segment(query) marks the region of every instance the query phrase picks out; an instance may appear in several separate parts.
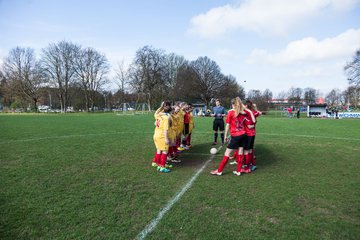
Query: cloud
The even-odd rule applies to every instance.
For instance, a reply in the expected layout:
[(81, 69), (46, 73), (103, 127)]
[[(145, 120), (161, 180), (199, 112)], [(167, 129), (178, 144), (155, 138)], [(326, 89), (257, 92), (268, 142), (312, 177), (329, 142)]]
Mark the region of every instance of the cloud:
[(247, 60), (247, 63), (253, 64), (266, 63), (278, 65), (284, 65), (298, 63), (305, 63), (317, 61), (331, 60), (349, 57), (354, 53), (356, 49), (360, 48), (360, 29), (350, 29), (333, 38), (327, 38), (322, 40), (318, 40), (312, 37), (308, 37), (303, 39), (291, 42), (286, 47), (286, 48), (276, 53), (271, 53), (263, 49), (254, 49)]
[(227, 48), (221, 48), (216, 51), (216, 55), (220, 57), (220, 58), (229, 59), (234, 59), (236, 57), (235, 53), (231, 50)]
[(259, 33), (266, 33), (274, 35), (284, 35), (293, 27), (303, 21), (316, 16), (325, 11), (331, 10), (340, 11), (347, 11), (353, 8), (360, 0), (305, 0), (299, 1), (277, 0), (267, 1), (269, 0), (247, 0), (239, 5), (227, 5), (211, 9), (205, 13), (199, 14), (191, 19), (190, 27), (188, 31), (193, 34), (208, 38), (213, 38), (238, 29), (242, 29)]

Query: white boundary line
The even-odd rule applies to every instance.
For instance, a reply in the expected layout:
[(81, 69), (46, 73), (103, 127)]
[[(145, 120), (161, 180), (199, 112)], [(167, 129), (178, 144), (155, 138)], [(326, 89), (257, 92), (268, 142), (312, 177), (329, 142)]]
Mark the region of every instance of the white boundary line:
[(329, 139), (342, 140), (359, 141), (360, 141), (360, 139), (356, 138), (352, 138), (338, 137), (332, 137), (322, 136), (306, 135), (296, 135), (288, 134), (284, 134), (262, 133), (258, 133), (258, 135), (265, 135), (282, 136), (292, 136), (297, 137), (314, 138), (318, 138)]
[(34, 138), (24, 139), (20, 139), (4, 141), (0, 142), (0, 144), (11, 143), (16, 142), (20, 142), (37, 141), (53, 139), (71, 138), (76, 137), (82, 137), (95, 136), (106, 135), (125, 134), (131, 134), (131, 132), (109, 132), (107, 133), (95, 133), (83, 134), (65, 135), (60, 136), (44, 137)]
[[(96, 136), (105, 135), (126, 134), (153, 134), (153, 132), (107, 132), (103, 133), (95, 133), (83, 134), (65, 135), (61, 136), (43, 137), (36, 138), (20, 139), (4, 141), (0, 141), (0, 144), (4, 144), (18, 142), (39, 141), (43, 140), (56, 139), (68, 138), (77, 137), (81, 137)], [(310, 135), (297, 135), (287, 134), (269, 133), (265, 133), (259, 132), (261, 133), (257, 133), (257, 135), (261, 135), (280, 136), (298, 137), (313, 138), (332, 139), (339, 140), (356, 141), (360, 141), (360, 139), (358, 138), (335, 137), (320, 136)], [(198, 132), (195, 134), (209, 134), (212, 132)]]
[[(142, 240), (146, 238), (146, 236), (154, 230), (160, 221), (164, 216), (172, 207), (176, 202), (180, 200), (180, 199), (188, 189), (192, 186), (193, 182), (197, 179), (200, 174), (205, 168), (214, 158), (217, 155), (211, 155), (209, 159), (204, 164), (193, 176), (182, 188), (166, 205), (165, 207), (161, 209), (156, 218), (155, 218), (137, 235), (136, 239)], [(218, 151), (221, 150), (222, 146), (218, 147)]]

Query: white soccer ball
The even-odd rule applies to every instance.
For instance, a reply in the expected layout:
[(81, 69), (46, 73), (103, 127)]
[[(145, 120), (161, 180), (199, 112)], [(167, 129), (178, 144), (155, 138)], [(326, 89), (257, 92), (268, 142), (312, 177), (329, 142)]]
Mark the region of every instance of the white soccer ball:
[(215, 148), (211, 148), (210, 151), (211, 154), (216, 154), (217, 153), (217, 149)]

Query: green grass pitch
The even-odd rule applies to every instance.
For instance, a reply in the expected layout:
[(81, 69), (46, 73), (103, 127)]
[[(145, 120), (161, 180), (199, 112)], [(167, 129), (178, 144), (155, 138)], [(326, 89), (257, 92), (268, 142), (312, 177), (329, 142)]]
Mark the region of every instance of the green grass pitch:
[[(155, 149), (152, 138), (154, 127), (153, 115), (119, 116), (115, 114), (40, 114), (32, 115), (1, 114), (0, 122), (0, 239), (134, 239), (157, 215), (160, 210), (172, 199), (211, 156), (209, 152), (213, 139), (211, 118), (195, 118), (195, 127), (192, 139), (193, 148), (181, 155), (182, 162), (174, 166), (173, 172), (165, 175), (155, 171), (150, 165)], [(232, 174), (233, 166), (228, 165), (221, 176), (213, 176), (208, 173), (217, 167), (222, 158), (224, 148), (215, 157), (176, 204), (167, 212), (146, 239), (360, 239), (360, 120), (352, 120), (275, 118), (263, 115), (258, 121), (255, 146), (258, 168), (254, 173), (238, 176)]]

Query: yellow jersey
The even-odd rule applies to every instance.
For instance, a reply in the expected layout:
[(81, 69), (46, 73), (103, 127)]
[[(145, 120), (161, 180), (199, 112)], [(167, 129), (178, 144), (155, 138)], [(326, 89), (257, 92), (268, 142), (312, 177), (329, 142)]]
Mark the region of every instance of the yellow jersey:
[(178, 129), (180, 133), (182, 133), (184, 128), (184, 119), (185, 113), (181, 108), (178, 113), (179, 117), (179, 129)]
[(154, 142), (157, 149), (163, 151), (167, 151), (169, 147), (169, 146), (165, 141), (165, 129), (167, 132), (167, 136), (166, 136), (169, 140), (169, 131), (170, 127), (171, 117), (169, 114), (161, 113), (153, 115), (155, 116), (155, 129), (153, 137)]
[(161, 113), (159, 114), (155, 114), (155, 128), (154, 137), (161, 138), (165, 138), (164, 131), (165, 130), (169, 131), (169, 123), (171, 120), (171, 116), (167, 114)]

